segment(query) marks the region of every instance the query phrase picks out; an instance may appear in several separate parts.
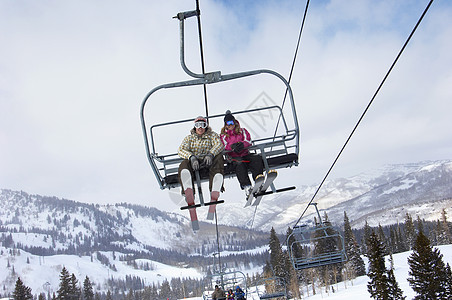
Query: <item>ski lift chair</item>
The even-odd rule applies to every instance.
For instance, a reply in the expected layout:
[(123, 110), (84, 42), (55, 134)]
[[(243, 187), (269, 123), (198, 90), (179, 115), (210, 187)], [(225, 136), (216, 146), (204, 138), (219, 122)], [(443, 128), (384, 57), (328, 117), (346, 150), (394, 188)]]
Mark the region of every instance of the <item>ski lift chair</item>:
[[(257, 282), (256, 287), (256, 292), (261, 300), (266, 299), (271, 299), (278, 298), (287, 299), (287, 290), (286, 286), (285, 281), (283, 278), (275, 276), (276, 277), (271, 277), (262, 279)], [(274, 289), (274, 291), (268, 291), (267, 286), (270, 286), (268, 285), (273, 285)], [(258, 287), (262, 285), (266, 286), (265, 287), (263, 292)]]
[[(277, 136), (262, 138), (254, 141), (251, 150), (262, 155), (264, 165), (266, 170), (289, 167), (298, 165), (299, 141), (299, 132), (297, 116), (291, 87), (284, 77), (275, 71), (265, 69), (222, 75), (220, 71), (211, 72), (204, 74), (197, 74), (189, 70), (185, 64), (184, 53), (184, 20), (190, 17), (197, 16), (200, 11), (189, 11), (180, 13), (176, 17), (180, 22), (180, 60), (183, 70), (189, 75), (195, 79), (184, 81), (165, 84), (156, 87), (147, 94), (141, 104), (141, 123), (147, 157), (150, 165), (155, 175), (161, 189), (171, 189), (179, 186), (178, 175), (178, 167), (182, 159), (178, 157), (177, 153), (164, 154), (156, 152), (155, 141), (152, 132), (160, 127), (192, 122), (192, 119), (162, 123), (149, 126), (146, 121), (150, 119), (145, 116), (147, 103), (151, 96), (158, 90), (211, 84), (238, 79), (261, 74), (267, 74), (272, 75), (281, 80), (285, 86), (287, 90), (291, 107), (293, 125), (289, 129), (281, 107), (274, 106), (238, 111), (233, 114), (242, 114), (250, 113), (261, 110), (277, 110), (282, 124), (285, 128), (284, 134)], [(208, 180), (204, 174), (199, 174), (196, 179), (198, 188), (198, 192), (202, 202), (202, 194), (200, 190), (201, 182)], [(226, 178), (235, 176), (231, 166), (225, 164), (225, 176)], [(276, 190), (272, 184), (271, 191), (266, 193), (282, 191), (295, 188), (293, 187)], [(208, 116), (209, 121), (216, 118), (222, 118), (224, 114)]]
[[(222, 272), (213, 274), (205, 277), (204, 279), (206, 288), (209, 290), (213, 288), (216, 285), (220, 286), (225, 293), (227, 290), (231, 289), (235, 290), (235, 288), (238, 284), (241, 287), (245, 294), (245, 298), (247, 298), (248, 291), (246, 281), (246, 276), (243, 272), (235, 270), (235, 271)], [(203, 293), (203, 300), (211, 299), (211, 293)]]
[[(345, 251), (344, 239), (338, 230), (334, 229), (330, 222), (323, 222), (318, 211), (316, 203), (312, 203), (315, 207), (320, 223), (311, 227), (304, 225), (294, 227), (292, 232), (287, 239), (289, 255), (294, 268), (300, 270), (330, 265), (345, 262), (347, 258)], [(313, 245), (326, 244), (328, 243), (329, 245), (328, 249), (324, 249), (318, 253)], [(307, 251), (299, 251), (304, 248), (309, 250)]]

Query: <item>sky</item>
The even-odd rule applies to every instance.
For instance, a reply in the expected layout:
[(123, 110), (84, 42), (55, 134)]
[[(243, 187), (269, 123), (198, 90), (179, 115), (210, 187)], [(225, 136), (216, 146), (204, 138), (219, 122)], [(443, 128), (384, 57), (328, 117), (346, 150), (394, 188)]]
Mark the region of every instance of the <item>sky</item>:
[[(173, 18), (178, 12), (195, 10), (195, 1), (97, 1), (48, 0), (44, 1), (0, 1), (0, 8), (0, 82), (0, 188), (25, 191), (31, 194), (54, 196), (82, 202), (102, 204), (124, 202), (151, 206), (170, 211), (177, 210), (181, 200), (178, 190), (161, 191), (147, 160), (140, 120), (140, 105), (145, 95), (158, 85), (191, 79), (181, 68), (179, 54), (179, 22)], [(320, 183), (371, 99), (429, 1), (366, 1), (368, 0), (310, 2), (299, 51), (291, 80), (301, 137), (300, 163), (298, 167), (279, 171), (279, 187), (313, 185)], [(330, 174), (330, 178), (351, 176), (385, 164), (405, 163), (452, 158), (452, 133), (449, 116), (452, 106), (452, 2), (436, 0), (431, 7)], [(257, 69), (272, 69), (288, 79), (306, 1), (236, 1), (200, 0), (205, 65), (207, 71), (220, 71), (225, 74)], [(278, 82), (260, 78), (208, 87), (209, 115), (246, 109), (264, 93), (275, 103), (281, 105), (284, 93)], [(185, 91), (160, 91), (150, 106), (149, 122), (153, 124), (192, 118), (205, 113), (201, 88)], [(200, 73), (199, 45), (195, 18), (186, 20), (185, 45), (187, 67), (196, 73)], [(159, 142), (174, 150), (191, 128), (180, 128), (159, 136)], [(235, 179), (226, 181), (224, 199), (241, 203), (242, 194)]]

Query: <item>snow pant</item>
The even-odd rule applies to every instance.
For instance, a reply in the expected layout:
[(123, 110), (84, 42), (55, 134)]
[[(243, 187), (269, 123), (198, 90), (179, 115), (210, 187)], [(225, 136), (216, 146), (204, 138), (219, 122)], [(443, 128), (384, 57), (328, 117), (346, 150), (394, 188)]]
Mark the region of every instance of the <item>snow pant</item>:
[[(200, 166), (199, 173), (201, 178), (209, 176), (209, 191), (212, 191), (212, 182), (215, 174), (219, 173), (224, 175), (224, 160), (222, 154), (218, 154), (218, 155), (214, 157), (212, 164), (209, 168), (206, 167), (202, 164), (202, 160), (200, 160), (201, 165)], [(183, 187), (180, 177), (180, 174), (183, 169), (189, 169), (192, 179), (193, 188), (193, 192), (196, 179), (194, 172), (188, 159), (184, 159), (180, 164), (178, 170), (178, 176), (182, 191), (182, 194), (184, 194), (184, 189), (189, 187)], [(222, 184), (221, 190), (223, 193), (224, 188)]]
[(263, 162), (261, 156), (252, 154), (247, 155), (242, 157), (233, 157), (233, 164), (237, 178), (240, 184), (241, 189), (244, 189), (245, 186), (250, 186), (251, 182), (248, 175), (248, 170), (251, 171), (252, 176), (254, 181), (259, 174), (263, 174), (263, 167), (264, 169)]

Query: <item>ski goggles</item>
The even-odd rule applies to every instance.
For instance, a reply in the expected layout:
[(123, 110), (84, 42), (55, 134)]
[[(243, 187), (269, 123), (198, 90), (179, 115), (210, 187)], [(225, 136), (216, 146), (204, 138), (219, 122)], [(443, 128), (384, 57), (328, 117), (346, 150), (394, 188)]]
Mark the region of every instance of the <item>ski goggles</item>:
[(232, 120), (228, 121), (226, 121), (226, 125), (234, 125), (234, 121)]
[(207, 123), (203, 121), (198, 121), (194, 123), (194, 127), (197, 128), (205, 128), (207, 127)]

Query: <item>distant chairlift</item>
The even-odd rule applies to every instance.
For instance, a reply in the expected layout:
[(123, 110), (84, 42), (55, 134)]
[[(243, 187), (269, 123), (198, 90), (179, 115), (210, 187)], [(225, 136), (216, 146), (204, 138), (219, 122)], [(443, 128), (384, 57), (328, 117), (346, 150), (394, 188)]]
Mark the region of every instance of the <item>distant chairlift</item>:
[[(298, 165), (299, 141), (299, 131), (297, 118), (292, 91), (291, 87), (284, 77), (275, 71), (263, 69), (245, 72), (222, 75), (220, 71), (203, 74), (197, 74), (190, 71), (185, 64), (184, 55), (184, 19), (198, 15), (198, 11), (189, 11), (176, 14), (180, 22), (180, 59), (182, 68), (187, 74), (197, 79), (165, 84), (156, 87), (149, 92), (145, 97), (141, 106), (141, 122), (147, 157), (161, 189), (171, 189), (179, 186), (178, 175), (178, 166), (182, 160), (177, 153), (164, 154), (156, 152), (156, 141), (154, 140), (153, 131), (160, 127), (166, 127), (183, 123), (192, 124), (193, 118), (157, 124), (150, 126), (147, 123), (145, 115), (145, 108), (151, 95), (162, 89), (166, 89), (201, 85), (217, 83), (261, 74), (269, 74), (275, 76), (281, 80), (287, 89), (289, 98), (288, 102), (291, 106), (292, 118), (293, 125), (290, 129), (280, 106), (271, 106), (232, 112), (235, 115), (257, 113), (267, 110), (277, 111), (276, 117), (280, 118), (278, 123), (283, 129), (284, 134), (261, 138), (253, 141), (250, 151), (261, 155), (264, 163), (265, 170), (284, 168)], [(202, 174), (197, 178), (198, 192), (202, 203), (202, 193), (200, 189), (201, 183), (208, 180), (207, 174)], [(224, 176), (226, 178), (234, 177), (235, 174), (231, 165), (225, 163)], [(285, 188), (277, 191), (272, 184), (270, 193), (291, 189), (296, 187)], [(208, 117), (209, 121), (216, 118), (223, 118), (223, 114), (219, 115), (213, 115)]]
[(214, 289), (214, 286), (217, 285), (222, 288), (222, 289), (226, 294), (229, 289), (235, 290), (236, 286), (240, 286), (245, 294), (245, 298), (247, 298), (248, 291), (246, 281), (246, 276), (243, 272), (239, 271), (230, 271), (224, 272), (217, 273), (204, 277), (205, 287), (206, 291), (203, 294), (203, 300), (212, 300), (211, 295)]
[[(275, 276), (276, 277), (271, 277), (262, 279), (257, 282), (256, 287), (256, 292), (261, 300), (266, 299), (275, 299), (273, 298), (287, 299), (287, 289), (285, 281), (283, 278)], [(265, 287), (262, 290), (262, 284)]]
[(287, 248), (294, 268), (298, 270), (302, 270), (310, 268), (318, 267), (345, 262), (347, 258), (345, 251), (344, 239), (338, 230), (334, 229), (330, 222), (323, 222), (322, 220), (316, 203), (311, 203), (315, 208), (319, 219), (319, 223), (312, 227), (304, 225), (294, 227), (292, 232), (287, 239)]

